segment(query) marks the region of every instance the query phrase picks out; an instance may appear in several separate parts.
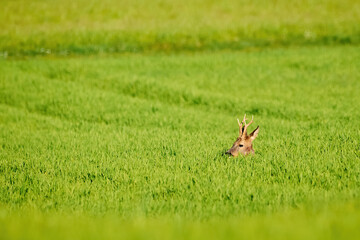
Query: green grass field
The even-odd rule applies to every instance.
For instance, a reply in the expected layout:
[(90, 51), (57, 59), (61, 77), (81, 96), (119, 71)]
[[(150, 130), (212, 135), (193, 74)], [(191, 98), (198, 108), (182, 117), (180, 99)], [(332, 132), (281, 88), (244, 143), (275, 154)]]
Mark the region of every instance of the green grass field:
[(300, 0), (296, 1), (278, 0), (274, 1), (262, 0), (226, 0), (222, 1), (206, 0), (123, 0), (119, 1), (113, 0), (51, 0), (2, 0), (0, 14), (0, 54), (7, 56), (57, 55), (62, 56), (107, 53), (118, 53), (171, 52), (218, 50), (228, 49), (237, 50), (262, 47), (274, 47), (283, 46), (360, 44), (360, 2), (355, 0)]
[[(223, 2), (201, 1), (190, 3), (159, 1), (109, 1), (101, 5), (94, 1), (33, 1), (26, 5), (21, 1), (2, 1), (4, 6), (0, 11), (0, 203), (0, 239), (240, 239), (358, 239), (360, 235), (360, 52), (359, 40), (360, 6), (357, 1), (302, 1), (289, 7), (284, 0), (270, 3), (262, 1)], [(229, 158), (223, 155), (239, 134), (236, 119), (246, 114), (255, 116), (250, 131), (260, 124), (260, 133), (254, 144), (256, 156)]]

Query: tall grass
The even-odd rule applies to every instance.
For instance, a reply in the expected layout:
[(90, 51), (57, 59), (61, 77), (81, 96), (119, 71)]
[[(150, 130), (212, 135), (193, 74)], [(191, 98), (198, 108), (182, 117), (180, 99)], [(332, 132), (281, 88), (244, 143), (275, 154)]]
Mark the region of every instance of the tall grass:
[[(155, 236), (163, 231), (177, 235), (177, 229), (190, 229), (206, 236), (208, 231), (233, 232), (229, 237), (248, 236), (266, 237), (278, 229), (278, 236), (291, 234), (285, 229), (303, 225), (305, 235), (315, 231), (315, 236), (337, 229), (325, 236), (332, 237), (358, 234), (360, 172), (359, 157), (359, 103), (360, 52), (358, 47), (282, 49), (248, 53), (215, 53), (168, 55), (136, 55), (116, 57), (85, 57), (60, 59), (38, 58), (27, 60), (1, 61), (0, 90), (0, 226), (9, 238), (24, 237), (16, 229), (23, 225), (35, 227), (20, 227), (30, 232), (27, 236), (48, 236), (41, 229), (49, 229), (51, 235), (58, 229), (47, 225), (54, 221), (55, 226), (73, 231), (79, 227), (79, 234), (86, 237), (89, 226), (98, 225), (101, 236), (108, 231), (115, 237), (124, 233), (136, 237), (140, 229), (150, 234), (154, 231)], [(229, 158), (222, 154), (232, 144), (237, 132), (236, 118), (245, 113), (256, 116), (253, 128), (260, 124), (260, 135), (255, 141), (256, 156)], [(115, 230), (117, 224), (130, 224), (135, 230)], [(249, 222), (241, 234), (235, 230), (243, 221)], [(106, 219), (115, 217), (113, 224), (101, 225), (103, 215)], [(270, 232), (262, 235), (258, 226), (262, 226)], [(145, 224), (143, 228), (136, 225), (137, 219)], [(226, 221), (234, 221), (234, 227), (229, 226)], [(284, 221), (287, 228), (277, 228)], [(70, 221), (79, 221), (79, 225), (73, 225)], [(178, 228), (173, 219), (180, 221)], [(194, 230), (197, 222), (200, 230)], [(151, 227), (152, 218), (156, 227)], [(188, 238), (180, 233), (179, 238)]]

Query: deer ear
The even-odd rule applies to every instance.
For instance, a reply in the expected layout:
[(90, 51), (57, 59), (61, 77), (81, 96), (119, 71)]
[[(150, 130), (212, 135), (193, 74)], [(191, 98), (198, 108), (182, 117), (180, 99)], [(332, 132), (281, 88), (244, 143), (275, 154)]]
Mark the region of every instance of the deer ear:
[(249, 135), (251, 140), (252, 141), (256, 138), (259, 132), (259, 126), (257, 126), (257, 128)]

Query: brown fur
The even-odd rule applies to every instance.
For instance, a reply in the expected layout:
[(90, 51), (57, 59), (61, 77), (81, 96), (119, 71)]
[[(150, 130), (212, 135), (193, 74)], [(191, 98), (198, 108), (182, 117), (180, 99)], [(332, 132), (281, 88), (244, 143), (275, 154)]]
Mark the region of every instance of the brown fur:
[(239, 136), (233, 144), (233, 145), (226, 153), (235, 157), (237, 157), (240, 153), (244, 156), (255, 153), (255, 151), (253, 148), (252, 142), (255, 140), (259, 132), (259, 126), (252, 132), (248, 135), (247, 132), (247, 128), (253, 121), (253, 120), (248, 124), (246, 124), (246, 116), (245, 114), (243, 121), (240, 123), (238, 119), (239, 129)]

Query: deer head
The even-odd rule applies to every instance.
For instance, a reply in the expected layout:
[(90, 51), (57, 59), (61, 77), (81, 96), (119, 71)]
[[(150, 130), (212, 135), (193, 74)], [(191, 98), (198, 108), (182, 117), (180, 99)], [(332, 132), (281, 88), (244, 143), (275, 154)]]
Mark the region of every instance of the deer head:
[(255, 152), (252, 146), (252, 142), (254, 141), (257, 136), (259, 132), (259, 126), (252, 132), (248, 135), (247, 133), (247, 129), (249, 125), (253, 123), (253, 116), (251, 121), (247, 124), (246, 123), (246, 113), (245, 115), (241, 123), (240, 123), (239, 119), (237, 119), (239, 127), (239, 136), (233, 144), (233, 146), (225, 153), (236, 157), (240, 154), (239, 153), (245, 156), (245, 155), (250, 154), (248, 153), (254, 154)]

